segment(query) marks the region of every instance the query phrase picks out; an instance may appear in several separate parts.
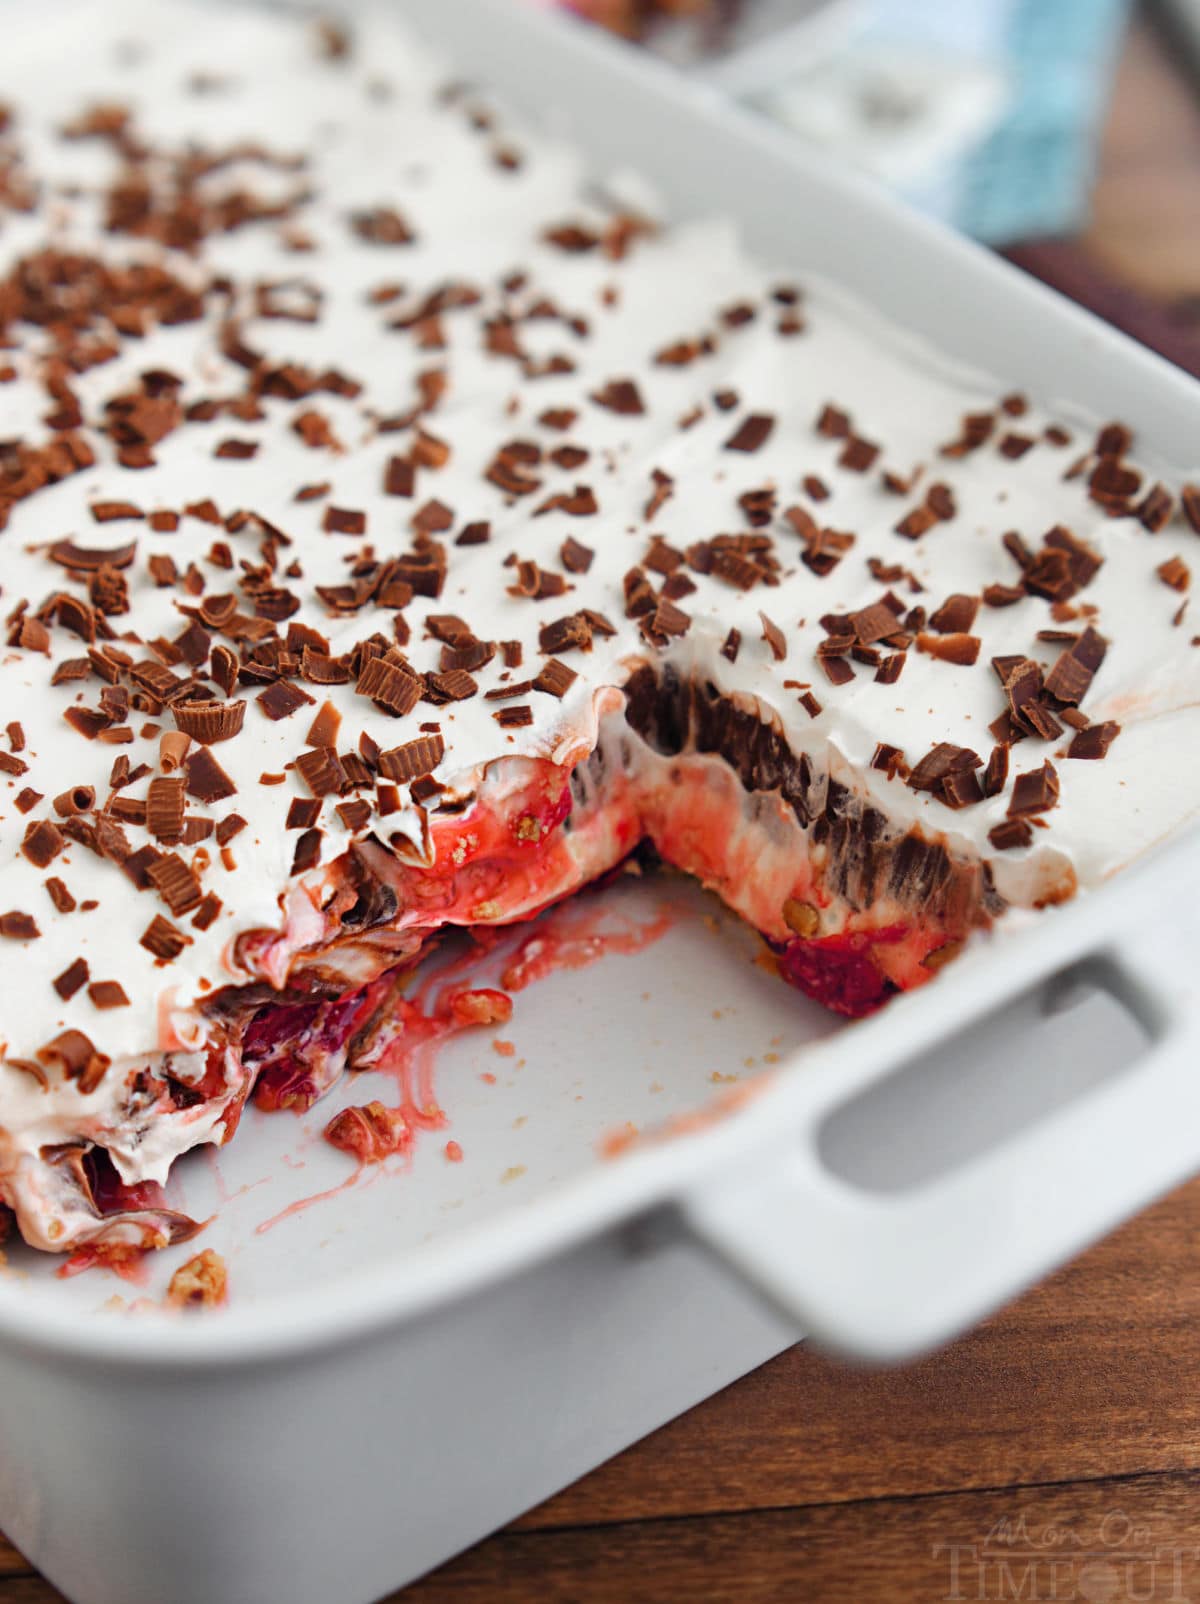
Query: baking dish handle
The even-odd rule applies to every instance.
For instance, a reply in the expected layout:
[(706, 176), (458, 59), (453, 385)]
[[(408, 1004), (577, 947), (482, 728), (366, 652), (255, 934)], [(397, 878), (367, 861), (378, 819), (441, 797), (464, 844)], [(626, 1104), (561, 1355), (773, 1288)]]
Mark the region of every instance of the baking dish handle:
[(1200, 944), (1176, 925), (1157, 940), (1115, 944), (1083, 960), (1141, 1023), (1150, 1040), (1141, 1058), (1122, 1075), (945, 1175), (901, 1193), (866, 1192), (829, 1171), (819, 1152), (820, 1129), (834, 1104), (819, 1108), (779, 1151), (696, 1191), (682, 1205), (685, 1218), (700, 1238), (820, 1343), (853, 1355), (882, 1362), (907, 1358), (948, 1340), (1200, 1168), (1200, 1019), (1192, 1003)]

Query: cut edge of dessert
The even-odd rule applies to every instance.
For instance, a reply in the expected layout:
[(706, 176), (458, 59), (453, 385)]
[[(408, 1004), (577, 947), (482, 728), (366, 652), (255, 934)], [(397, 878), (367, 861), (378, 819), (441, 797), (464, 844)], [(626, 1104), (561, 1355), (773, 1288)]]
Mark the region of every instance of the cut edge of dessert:
[[(856, 1020), (930, 979), (1005, 908), (985, 861), (972, 861), (918, 824), (900, 826), (811, 754), (792, 751), (771, 711), (743, 692), (722, 692), (708, 676), (643, 659), (622, 685), (596, 691), (593, 729), (561, 747), (556, 760), (506, 755), (487, 765), (461, 812), (432, 816), (421, 855), (400, 837), (366, 836), (324, 867), (292, 883), (280, 928), (250, 930), (237, 937), (227, 965), (239, 979), (216, 990), (192, 1013), (167, 1012), (159, 1050), (119, 1064), (76, 1065), (66, 1036), (57, 1045), (78, 1099), (75, 1141), (25, 1149), (6, 1169), (5, 1199), (30, 1246), (106, 1262), (186, 1241), (202, 1227), (167, 1203), (162, 1185), (176, 1159), (196, 1146), (229, 1142), (249, 1101), (261, 1110), (307, 1112), (348, 1073), (386, 1067), (414, 1020), (406, 995), (417, 967), (450, 928), (478, 931), (525, 922), (612, 872), (639, 850), (696, 879), (763, 936), (782, 979), (838, 1015)], [(371, 1104), (335, 1115), (325, 1138), (362, 1161), (376, 1161), (408, 1147), (421, 1112)], [(503, 993), (479, 991), (466, 984), (442, 1003), (455, 1027), (499, 1022), (512, 1005)], [(16, 1148), (28, 1133), (13, 1109), (3, 1138)], [(35, 1094), (26, 1108), (31, 1122), (39, 1118)]]

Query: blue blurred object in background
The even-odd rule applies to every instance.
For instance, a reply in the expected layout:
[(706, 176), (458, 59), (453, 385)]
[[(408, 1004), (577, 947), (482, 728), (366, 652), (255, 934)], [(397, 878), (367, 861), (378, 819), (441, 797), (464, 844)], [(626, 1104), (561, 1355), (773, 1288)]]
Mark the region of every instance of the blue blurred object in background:
[[(646, 27), (642, 42), (662, 58), (768, 114), (841, 159), (865, 168), (921, 208), (981, 239), (999, 245), (1078, 230), (1084, 221), (1116, 56), (1132, 0), (710, 0), (689, 17), (664, 15)], [(540, 0), (599, 18), (613, 11), (603, 0)], [(1187, 1), (1200, 20), (1200, 0)]]
[(1073, 230), (1084, 223), (1097, 150), (1118, 46), (1129, 8), (1128, 0), (1019, 0), (1010, 23), (1009, 47), (1016, 75), (1014, 99), (999, 127), (964, 164), (962, 188), (953, 220), (980, 238), (997, 241)]
[(760, 108), (873, 172), (917, 204), (979, 238), (995, 243), (1076, 230), (1085, 219), (1097, 145), (1130, 0), (865, 0), (836, 48), (805, 61), (796, 55), (786, 75), (754, 97)]

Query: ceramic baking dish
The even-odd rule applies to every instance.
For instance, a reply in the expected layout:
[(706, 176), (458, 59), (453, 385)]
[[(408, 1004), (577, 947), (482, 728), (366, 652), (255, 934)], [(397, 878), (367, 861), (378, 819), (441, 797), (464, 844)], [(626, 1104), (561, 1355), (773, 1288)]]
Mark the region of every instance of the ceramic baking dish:
[[(427, 1140), (406, 1169), (348, 1184), (348, 1164), (316, 1135), (332, 1107), (362, 1096), (344, 1085), (310, 1124), (255, 1115), (228, 1154), (181, 1165), (177, 1194), (190, 1212), (216, 1215), (204, 1239), (229, 1260), (232, 1306), (195, 1319), (102, 1310), (115, 1287), (128, 1302), (140, 1293), (99, 1272), (66, 1281), (18, 1250), (0, 1281), (0, 1525), (76, 1604), (365, 1604), (422, 1572), (807, 1331), (862, 1356), (897, 1358), (948, 1337), (1200, 1165), (1200, 1080), (1195, 1073), (1200, 858), (1195, 837), (1181, 839), (1100, 892), (978, 944), (939, 982), (846, 1029), (753, 964), (754, 942), (689, 886), (630, 880), (554, 915), (563, 942), (610, 923), (634, 952), (556, 974), (523, 995), (511, 1030), (519, 1055), (507, 1063), (463, 1037), (439, 1061), (439, 1089), (466, 1157), (454, 1166)], [(1141, 453), (1188, 468), (1200, 430), (1200, 387), (989, 256), (924, 222), (693, 84), (588, 30), (497, 0), (405, 0), (400, 8), (463, 75), (485, 81), (589, 148), (598, 170), (639, 166), (676, 211), (732, 214), (755, 249), (790, 269), (832, 277), (920, 334), (1065, 413), (1120, 415), (1137, 430)], [(153, 1264), (156, 1292), (179, 1253)]]

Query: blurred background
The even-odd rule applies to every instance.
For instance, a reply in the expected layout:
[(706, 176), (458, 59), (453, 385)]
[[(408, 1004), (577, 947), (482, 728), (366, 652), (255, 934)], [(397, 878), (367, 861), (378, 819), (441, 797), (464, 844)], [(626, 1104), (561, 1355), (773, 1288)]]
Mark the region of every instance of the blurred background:
[(532, 0), (562, 6), (627, 37), (785, 126), (838, 161), (862, 168), (925, 211), (995, 248), (1200, 375), (1200, 0)]
[(565, 0), (572, 7), (715, 80), (842, 159), (867, 168), (922, 207), (982, 239), (995, 243), (1078, 227), (1084, 213), (1096, 133), (1101, 124), (1130, 7), (1129, 0), (657, 0)]

